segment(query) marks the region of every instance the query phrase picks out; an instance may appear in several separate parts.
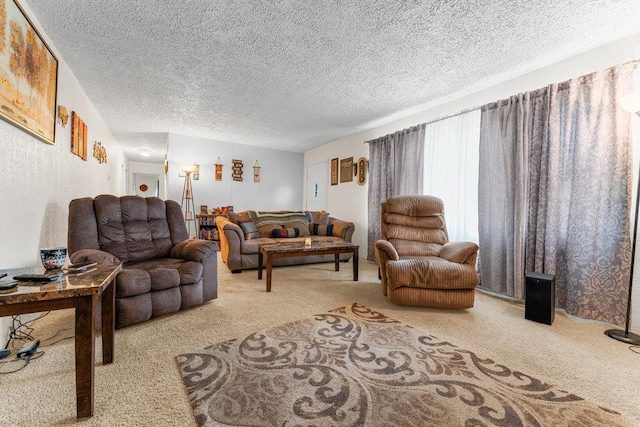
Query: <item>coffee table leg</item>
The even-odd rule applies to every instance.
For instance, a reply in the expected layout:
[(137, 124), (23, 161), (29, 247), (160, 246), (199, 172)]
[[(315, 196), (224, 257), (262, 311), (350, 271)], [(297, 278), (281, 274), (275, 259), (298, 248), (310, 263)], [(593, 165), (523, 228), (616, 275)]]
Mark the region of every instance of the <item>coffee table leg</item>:
[(85, 418), (93, 416), (94, 408), (94, 372), (95, 350), (95, 312), (97, 296), (90, 295), (75, 298), (75, 348), (76, 370), (76, 384), (77, 418)]
[(336, 253), (334, 256), (335, 267), (335, 271), (339, 271), (339, 264), (340, 262), (339, 253)]
[(354, 251), (353, 260), (352, 258), (353, 266), (353, 281), (358, 281), (359, 261), (358, 248), (355, 248)]
[(272, 271), (272, 258), (271, 254), (267, 254), (266, 259), (266, 292), (271, 292)]
[(113, 362), (114, 358), (114, 346), (115, 324), (115, 296), (116, 278), (107, 286), (102, 295), (102, 358), (103, 364), (108, 364)]
[(263, 257), (263, 253), (262, 253), (259, 248), (258, 259), (258, 280), (261, 280), (262, 278), (262, 273)]

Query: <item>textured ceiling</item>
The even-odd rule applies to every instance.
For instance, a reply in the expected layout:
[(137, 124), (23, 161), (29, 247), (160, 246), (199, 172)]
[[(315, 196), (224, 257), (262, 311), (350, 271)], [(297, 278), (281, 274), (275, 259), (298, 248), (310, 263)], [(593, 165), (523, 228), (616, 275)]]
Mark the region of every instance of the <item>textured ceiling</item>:
[(638, 0), (412, 0), (273, 0), (184, 0), (20, 0), (27, 3), (131, 160), (140, 161), (135, 153), (145, 139), (166, 142), (167, 132), (301, 152), (430, 106), (462, 96), (635, 33), (639, 32), (640, 10)]

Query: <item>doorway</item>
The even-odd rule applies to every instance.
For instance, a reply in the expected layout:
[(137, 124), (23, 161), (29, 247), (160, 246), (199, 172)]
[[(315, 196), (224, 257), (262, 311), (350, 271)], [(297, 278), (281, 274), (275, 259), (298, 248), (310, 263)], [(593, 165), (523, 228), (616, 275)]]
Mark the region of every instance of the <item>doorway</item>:
[(159, 197), (160, 178), (159, 175), (154, 174), (132, 173), (133, 181), (133, 194), (143, 197)]
[(307, 166), (306, 203), (306, 209), (312, 211), (326, 211), (328, 207), (328, 196), (327, 192), (328, 180), (327, 161), (318, 163)]

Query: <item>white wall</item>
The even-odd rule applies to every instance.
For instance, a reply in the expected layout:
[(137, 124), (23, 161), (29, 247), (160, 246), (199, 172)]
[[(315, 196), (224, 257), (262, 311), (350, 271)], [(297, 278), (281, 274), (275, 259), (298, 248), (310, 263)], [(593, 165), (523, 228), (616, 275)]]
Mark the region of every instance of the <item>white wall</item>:
[[(191, 181), (195, 208), (198, 213), (200, 205), (207, 205), (209, 209), (214, 207), (233, 206), (235, 211), (251, 210), (303, 210), (303, 154), (260, 147), (174, 134), (169, 134), (168, 154), (169, 168), (167, 179), (167, 198), (181, 202), (184, 179), (180, 165), (198, 162), (200, 166), (200, 179)], [(233, 181), (232, 176), (232, 159), (243, 160), (243, 181)], [(215, 181), (215, 164), (219, 156), (223, 166), (222, 181)], [(260, 182), (253, 182), (253, 165), (258, 159), (260, 167)]]
[[(606, 68), (621, 63), (640, 58), (640, 33), (636, 35), (568, 59), (512, 80), (441, 105), (433, 107), (407, 117), (374, 127), (364, 132), (334, 141), (312, 150), (307, 151), (304, 156), (305, 167), (315, 163), (337, 157), (342, 158), (354, 156), (354, 160), (361, 156), (368, 157), (368, 147), (362, 143), (390, 133), (488, 103), (503, 99), (515, 94), (543, 87), (550, 83), (559, 82)], [(359, 187), (355, 181), (329, 187), (328, 209), (332, 216), (353, 221), (356, 225), (353, 242), (360, 244), (360, 253), (367, 254), (367, 196), (369, 175), (367, 173), (367, 184)], [(640, 272), (634, 280), (634, 301), (632, 305), (637, 308), (633, 323), (634, 329), (640, 329)]]
[[(40, 27), (27, 5), (20, 3), (58, 59), (58, 104), (66, 106), (70, 116), (72, 111), (76, 111), (88, 126), (88, 160), (84, 161), (70, 152), (71, 124), (63, 128), (59, 122), (56, 126), (55, 145), (46, 144), (7, 122), (0, 119), (0, 200), (2, 207), (0, 226), (0, 269), (6, 269), (40, 265), (38, 248), (48, 246), (66, 246), (68, 205), (71, 200), (78, 197), (93, 196), (104, 193), (119, 194), (123, 186), (121, 180), (121, 165), (128, 163), (114, 138), (78, 83), (73, 74)], [(101, 164), (91, 156), (93, 141), (100, 141), (107, 151), (107, 163)], [(4, 333), (8, 326), (8, 317), (0, 320), (0, 342), (3, 347), (6, 339)]]

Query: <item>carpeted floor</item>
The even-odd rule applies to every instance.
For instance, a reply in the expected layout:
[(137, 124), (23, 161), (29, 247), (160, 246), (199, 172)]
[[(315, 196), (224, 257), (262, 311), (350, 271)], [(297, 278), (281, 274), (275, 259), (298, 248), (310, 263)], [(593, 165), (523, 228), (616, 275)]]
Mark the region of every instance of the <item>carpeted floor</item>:
[(255, 270), (231, 276), (224, 263), (219, 266), (219, 298), (203, 306), (117, 331), (115, 361), (112, 365), (96, 365), (96, 397), (94, 417), (78, 423), (75, 419), (73, 340), (58, 340), (73, 333), (73, 310), (54, 312), (34, 324), (36, 337), (42, 340), (44, 355), (19, 372), (0, 376), (0, 426), (64, 425), (181, 426), (195, 425), (195, 420), (175, 357), (220, 342), (301, 319), (356, 302), (459, 347), (470, 350), (480, 357), (487, 357), (602, 406), (621, 413), (631, 425), (640, 425), (640, 355), (630, 351), (627, 345), (615, 341), (602, 334), (609, 325), (575, 320), (557, 312), (553, 327), (525, 320), (523, 305), (477, 292), (475, 308), (465, 310), (440, 310), (394, 306), (382, 295), (375, 264), (360, 262), (360, 282), (351, 281), (350, 265), (342, 264), (341, 272), (333, 272), (333, 264), (279, 268), (275, 269), (272, 292), (266, 294), (264, 281), (258, 281)]

